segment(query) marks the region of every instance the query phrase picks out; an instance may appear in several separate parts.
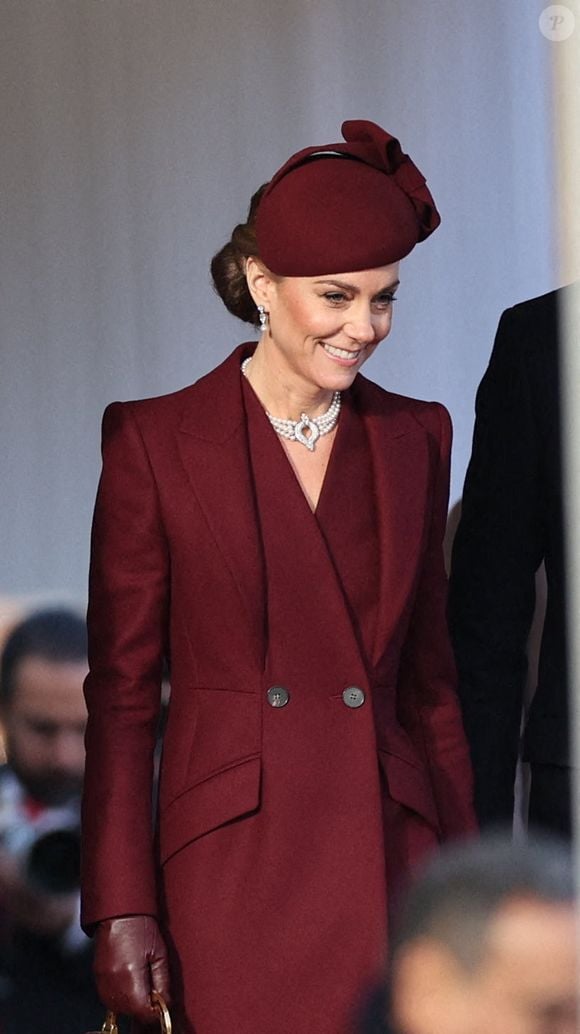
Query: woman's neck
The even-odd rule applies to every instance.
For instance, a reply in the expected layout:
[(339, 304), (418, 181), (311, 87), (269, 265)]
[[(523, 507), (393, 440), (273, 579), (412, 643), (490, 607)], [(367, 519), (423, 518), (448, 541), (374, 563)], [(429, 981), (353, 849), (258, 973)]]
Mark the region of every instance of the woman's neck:
[(269, 352), (261, 339), (250, 361), (245, 368), (245, 374), (253, 389), (265, 409), (274, 416), (284, 419), (299, 420), (303, 412), (311, 417), (318, 416), (325, 412), (330, 405), (334, 394), (332, 390), (318, 387), (299, 375), (285, 364), (283, 359)]

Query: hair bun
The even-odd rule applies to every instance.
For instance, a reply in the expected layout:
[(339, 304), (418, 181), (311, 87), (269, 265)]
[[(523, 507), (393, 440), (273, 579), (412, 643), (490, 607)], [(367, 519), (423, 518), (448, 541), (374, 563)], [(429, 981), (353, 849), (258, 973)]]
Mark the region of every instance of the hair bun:
[(245, 322), (257, 326), (259, 321), (257, 308), (247, 286), (245, 271), (246, 259), (252, 256), (259, 257), (254, 225), (257, 206), (267, 185), (265, 183), (252, 197), (246, 223), (240, 223), (235, 227), (230, 240), (213, 257), (210, 268), (215, 289), (230, 313)]

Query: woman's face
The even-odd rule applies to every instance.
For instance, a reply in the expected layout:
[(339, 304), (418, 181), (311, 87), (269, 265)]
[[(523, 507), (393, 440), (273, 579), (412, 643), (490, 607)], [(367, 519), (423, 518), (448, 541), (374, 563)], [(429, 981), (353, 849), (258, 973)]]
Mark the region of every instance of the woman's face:
[(349, 387), (357, 373), (379, 344), (390, 333), (394, 295), (398, 284), (398, 262), (384, 267), (351, 273), (330, 276), (273, 278), (268, 280), (265, 288), (267, 295), (266, 307), (269, 314), (269, 333), (274, 349), (267, 349), (279, 371), (292, 374), (307, 384), (321, 389), (342, 390)]

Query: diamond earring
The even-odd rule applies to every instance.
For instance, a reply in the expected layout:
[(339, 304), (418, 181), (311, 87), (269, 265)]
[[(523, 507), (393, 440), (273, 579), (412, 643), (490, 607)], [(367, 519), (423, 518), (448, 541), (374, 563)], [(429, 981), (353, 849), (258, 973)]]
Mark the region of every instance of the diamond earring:
[(263, 305), (258, 305), (257, 307), (259, 316), (259, 320), (260, 328), (262, 332), (266, 332), (268, 328), (269, 316)]

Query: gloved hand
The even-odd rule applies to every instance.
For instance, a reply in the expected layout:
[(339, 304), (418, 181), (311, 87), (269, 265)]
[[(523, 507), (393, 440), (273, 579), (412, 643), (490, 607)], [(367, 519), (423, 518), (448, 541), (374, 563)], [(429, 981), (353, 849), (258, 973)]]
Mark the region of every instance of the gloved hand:
[(143, 1023), (152, 1024), (158, 1020), (158, 1012), (151, 1004), (149, 995), (153, 988), (161, 993), (166, 1002), (170, 1003), (168, 954), (155, 917), (144, 915), (136, 915), (113, 918), (101, 921), (98, 925), (95, 934), (95, 956), (93, 965), (98, 993), (105, 1007), (118, 1013), (135, 1017)]

